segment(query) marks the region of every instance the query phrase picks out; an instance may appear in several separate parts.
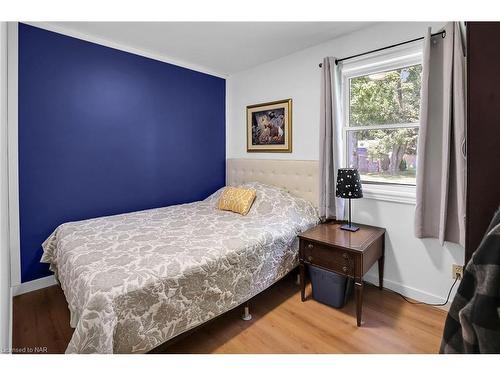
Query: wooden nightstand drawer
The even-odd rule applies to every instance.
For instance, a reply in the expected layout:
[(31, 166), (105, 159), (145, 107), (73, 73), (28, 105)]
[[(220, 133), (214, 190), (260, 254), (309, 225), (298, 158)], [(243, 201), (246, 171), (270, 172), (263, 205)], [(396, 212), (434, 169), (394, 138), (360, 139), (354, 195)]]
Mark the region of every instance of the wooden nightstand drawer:
[(310, 241), (301, 240), (301, 247), (300, 251), (301, 255), (301, 261), (329, 269), (336, 272), (350, 276), (354, 276), (355, 268), (355, 256), (347, 251), (341, 249), (330, 247)]

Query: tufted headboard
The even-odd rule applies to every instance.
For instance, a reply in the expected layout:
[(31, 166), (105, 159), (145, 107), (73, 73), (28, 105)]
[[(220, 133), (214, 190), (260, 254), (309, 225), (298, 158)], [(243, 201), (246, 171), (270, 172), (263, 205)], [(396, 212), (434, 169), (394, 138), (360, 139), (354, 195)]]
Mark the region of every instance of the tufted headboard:
[(237, 185), (248, 182), (255, 181), (283, 188), (287, 190), (292, 194), (310, 201), (317, 207), (318, 203), (319, 161), (291, 160), (261, 159), (227, 159), (226, 164), (226, 181), (227, 185)]

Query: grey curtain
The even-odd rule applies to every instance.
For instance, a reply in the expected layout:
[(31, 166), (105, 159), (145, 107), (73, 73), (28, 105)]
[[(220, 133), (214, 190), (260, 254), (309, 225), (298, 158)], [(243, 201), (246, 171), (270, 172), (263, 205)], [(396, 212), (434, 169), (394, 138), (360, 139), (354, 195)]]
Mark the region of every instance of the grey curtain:
[(447, 241), (465, 245), (465, 170), (466, 166), (465, 151), (465, 49), (462, 31), (459, 23), (448, 23), (445, 27), (446, 35), (444, 39), (440, 35), (432, 37), (429, 29), (424, 40), (421, 98), (421, 119), (418, 140), (416, 189), (415, 235), (419, 238), (438, 238), (442, 244)]
[(319, 214), (322, 219), (344, 219), (344, 200), (335, 197), (335, 191), (337, 171), (342, 165), (342, 128), (340, 74), (340, 67), (336, 65), (334, 57), (327, 57), (323, 60), (321, 76), (321, 95), (320, 118), (320, 153), (319, 157), (320, 165), (320, 171), (319, 175), (320, 181), (320, 185)]

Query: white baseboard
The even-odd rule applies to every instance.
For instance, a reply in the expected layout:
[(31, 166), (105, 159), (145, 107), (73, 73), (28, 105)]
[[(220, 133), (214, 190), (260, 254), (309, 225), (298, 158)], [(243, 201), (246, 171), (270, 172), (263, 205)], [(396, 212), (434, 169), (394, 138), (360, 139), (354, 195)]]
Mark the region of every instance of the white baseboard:
[[(437, 304), (445, 302), (445, 299), (439, 296), (411, 287), (402, 284), (388, 279), (384, 279), (384, 287), (399, 293), (414, 300), (429, 303)], [(12, 296), (16, 296), (58, 284), (54, 274), (46, 277), (34, 280), (17, 285), (12, 286), (11, 290), (12, 292)], [(378, 275), (366, 274), (364, 277), (365, 280), (378, 286)], [(453, 299), (456, 290), (456, 286), (450, 297), (450, 301)], [(446, 310), (448, 309), (450, 302), (446, 305), (441, 307)]]
[(51, 286), (57, 284), (56, 279), (54, 275), (51, 275), (46, 277), (15, 285), (11, 286), (12, 295), (15, 296), (27, 293), (33, 291)]
[[(384, 288), (386, 288), (399, 293), (411, 299), (422, 302), (433, 304), (440, 304), (446, 301), (443, 297), (430, 293), (411, 287), (402, 284), (391, 280), (384, 279)], [(378, 275), (366, 274), (363, 279), (378, 286)], [(455, 294), (456, 289), (458, 285), (456, 285), (450, 296), (450, 301), (446, 305), (437, 307), (447, 311)]]

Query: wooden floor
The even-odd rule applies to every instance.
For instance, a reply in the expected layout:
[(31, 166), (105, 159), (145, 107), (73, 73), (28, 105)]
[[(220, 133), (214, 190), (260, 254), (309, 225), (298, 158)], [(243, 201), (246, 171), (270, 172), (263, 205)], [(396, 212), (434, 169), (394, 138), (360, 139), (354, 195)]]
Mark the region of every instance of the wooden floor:
[[(252, 321), (240, 320), (241, 309), (232, 310), (181, 339), (157, 348), (154, 352), (167, 353), (438, 353), (446, 312), (429, 306), (411, 305), (390, 291), (381, 291), (372, 286), (366, 286), (363, 316), (364, 323), (362, 327), (356, 327), (355, 306), (353, 299), (342, 309), (334, 309), (310, 299), (305, 302), (300, 301), (299, 287), (290, 278), (286, 278), (255, 298), (251, 305)], [(49, 288), (14, 297), (13, 347), (21, 351), (25, 348), (45, 347), (48, 353), (63, 353), (74, 331), (69, 326), (69, 314), (62, 290), (57, 285)]]

